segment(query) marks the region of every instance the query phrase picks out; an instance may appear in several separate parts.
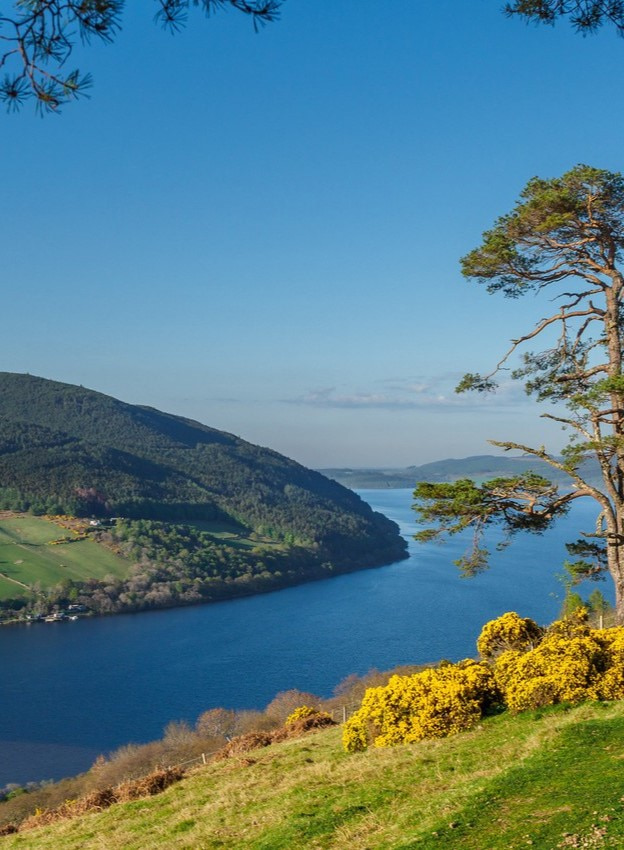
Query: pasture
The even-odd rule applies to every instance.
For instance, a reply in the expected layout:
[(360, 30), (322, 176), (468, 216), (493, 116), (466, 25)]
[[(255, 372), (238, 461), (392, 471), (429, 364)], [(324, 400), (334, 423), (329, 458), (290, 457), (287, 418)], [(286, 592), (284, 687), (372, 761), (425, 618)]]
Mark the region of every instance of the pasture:
[[(50, 520), (40, 517), (18, 514), (0, 519), (0, 599), (30, 596), (29, 587), (38, 582), (43, 587), (52, 586), (65, 579), (82, 580), (110, 575), (121, 578), (128, 574), (129, 562), (90, 539), (73, 539), (75, 535)], [(72, 542), (54, 544), (51, 541), (66, 538)]]

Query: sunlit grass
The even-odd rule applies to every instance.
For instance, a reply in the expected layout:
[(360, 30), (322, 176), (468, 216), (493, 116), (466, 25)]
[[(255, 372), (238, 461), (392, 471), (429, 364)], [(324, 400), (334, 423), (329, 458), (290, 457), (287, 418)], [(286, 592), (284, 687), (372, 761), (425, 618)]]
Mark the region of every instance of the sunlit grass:
[(624, 759), (624, 707), (623, 703), (532, 711), (514, 718), (506, 714), (484, 720), (476, 729), (447, 739), (347, 755), (341, 749), (339, 728), (325, 731), (202, 768), (158, 796), (3, 839), (5, 848), (125, 848), (222, 848), (262, 850), (412, 848), (494, 850), (530, 846), (554, 850), (569, 832), (575, 836), (600, 835), (600, 847), (624, 846), (624, 781), (621, 776)]
[(81, 580), (88, 578), (102, 578), (107, 575), (122, 577), (127, 575), (130, 563), (104, 547), (88, 539), (57, 545), (50, 545), (50, 541), (73, 535), (45, 518), (24, 515), (0, 521), (0, 570), (7, 578), (0, 578), (0, 599), (30, 596), (29, 591), (16, 582), (31, 586), (37, 582), (43, 587), (50, 587), (64, 579)]
[(260, 546), (281, 550), (285, 548), (282, 542), (259, 534), (234, 523), (223, 520), (189, 520), (181, 523), (208, 533), (216, 542), (236, 548), (251, 549)]

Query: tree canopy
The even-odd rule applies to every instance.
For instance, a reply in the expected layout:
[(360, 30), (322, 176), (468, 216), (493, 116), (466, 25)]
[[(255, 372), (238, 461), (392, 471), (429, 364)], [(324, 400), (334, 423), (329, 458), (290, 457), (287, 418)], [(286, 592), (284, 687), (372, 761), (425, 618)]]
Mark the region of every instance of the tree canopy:
[[(624, 257), (624, 179), (622, 175), (580, 164), (559, 178), (530, 180), (512, 212), (499, 218), (492, 229), (484, 233), (482, 244), (462, 259), (462, 274), (486, 286), (489, 292), (516, 298), (529, 293), (542, 293), (559, 305), (524, 335), (512, 341), (509, 349), (490, 374), (467, 373), (456, 390), (495, 391), (496, 379), (519, 349), (540, 339), (544, 347), (538, 351), (524, 351), (519, 365), (511, 373), (538, 402), (553, 402), (556, 410), (541, 415), (560, 424), (571, 435), (561, 455), (515, 442), (491, 442), (505, 450), (516, 449), (548, 463), (553, 468), (567, 474), (570, 486), (562, 492), (545, 478), (529, 473), (477, 483), (466, 480), (448, 484), (419, 484), (415, 490), (417, 512), (431, 526), (416, 535), (421, 541), (470, 528), (474, 533), (472, 546), (460, 565), (470, 573), (486, 566), (488, 553), (481, 544), (483, 530), (493, 523), (502, 526), (508, 537), (520, 530), (542, 532), (578, 498), (591, 497), (598, 503), (596, 526), (568, 548), (579, 559), (573, 563), (576, 577), (597, 578), (607, 569), (615, 583), (618, 618), (624, 621), (624, 377), (622, 367), (624, 340), (624, 279), (621, 268)], [(592, 456), (599, 462), (603, 486), (594, 486), (580, 471), (581, 464)]]
[[(0, 69), (6, 72), (0, 83), (0, 98), (10, 110), (18, 109), (25, 101), (34, 98), (39, 108), (45, 111), (58, 111), (60, 106), (85, 94), (91, 86), (91, 76), (66, 67), (78, 38), (84, 43), (96, 39), (106, 42), (112, 42), (120, 29), (125, 0), (14, 0), (11, 11), (3, 12), (0, 7), (0, 38), (4, 51), (0, 56)], [(231, 8), (251, 17), (255, 27), (277, 19), (282, 0), (155, 0), (155, 21), (173, 32), (185, 25), (190, 6), (200, 6), (207, 16), (219, 10)]]
[(568, 19), (574, 28), (582, 34), (594, 33), (604, 24), (612, 24), (619, 35), (624, 36), (624, 0), (515, 0), (506, 4), (505, 11), (507, 15), (524, 17), (528, 21), (539, 23), (555, 24), (558, 19)]
[[(78, 39), (87, 44), (93, 39), (111, 43), (121, 28), (125, 0), (9, 0), (0, 6), (0, 69), (5, 75), (0, 81), (0, 98), (11, 112), (17, 110), (28, 100), (33, 100), (41, 111), (57, 112), (62, 105), (87, 94), (92, 82), (90, 74), (66, 67)], [(530, 22), (553, 24), (560, 19), (566, 19), (582, 34), (593, 33), (605, 24), (614, 26), (619, 35), (624, 35), (624, 0), (510, 0), (504, 7), (505, 15), (521, 17)], [(153, 0), (155, 7), (154, 19), (157, 23), (173, 32), (185, 26), (191, 6), (198, 6), (209, 16), (219, 10), (233, 9), (251, 18), (255, 28), (277, 19), (284, 0)]]

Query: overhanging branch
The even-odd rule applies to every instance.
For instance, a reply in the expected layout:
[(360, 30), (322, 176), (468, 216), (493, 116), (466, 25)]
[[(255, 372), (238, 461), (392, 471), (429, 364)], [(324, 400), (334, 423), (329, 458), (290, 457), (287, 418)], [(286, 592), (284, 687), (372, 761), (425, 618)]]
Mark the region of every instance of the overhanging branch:
[(585, 496), (590, 496), (594, 498), (608, 510), (611, 506), (608, 497), (599, 490), (591, 485), (574, 471), (548, 453), (544, 448), (536, 449), (517, 442), (489, 440), (489, 443), (507, 451), (512, 450), (517, 450), (530, 455), (537, 457), (557, 469), (566, 474), (574, 481), (578, 488), (574, 493), (572, 498), (579, 498)]

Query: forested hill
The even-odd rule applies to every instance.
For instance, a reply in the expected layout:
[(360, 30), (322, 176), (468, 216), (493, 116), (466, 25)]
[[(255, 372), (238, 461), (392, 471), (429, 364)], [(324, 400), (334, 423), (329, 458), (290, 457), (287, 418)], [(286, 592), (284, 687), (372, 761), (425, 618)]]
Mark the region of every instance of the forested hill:
[(330, 560), (337, 566), (381, 564), (404, 557), (405, 545), (394, 522), (377, 513), (349, 489), (278, 454), (202, 424), (150, 408), (131, 405), (92, 390), (22, 374), (0, 373), (0, 508), (88, 516), (112, 516), (164, 520), (233, 520), (251, 531), (285, 543), (313, 549), (319, 558)]

